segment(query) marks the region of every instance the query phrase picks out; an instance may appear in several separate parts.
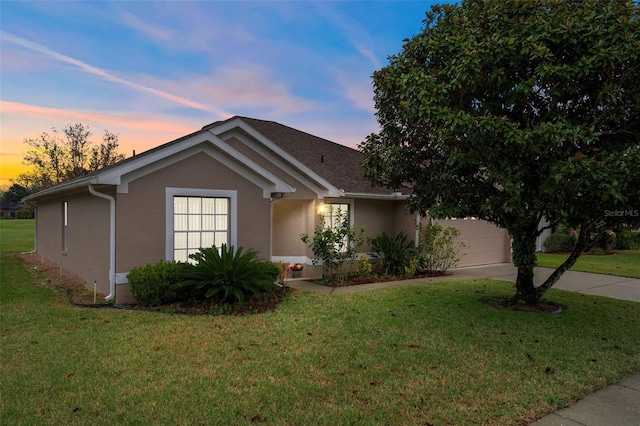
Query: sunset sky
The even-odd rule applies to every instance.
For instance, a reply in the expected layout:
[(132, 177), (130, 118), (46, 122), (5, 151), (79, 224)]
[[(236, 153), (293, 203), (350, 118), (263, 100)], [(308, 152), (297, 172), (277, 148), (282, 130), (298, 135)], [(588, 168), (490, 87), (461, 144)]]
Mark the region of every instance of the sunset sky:
[(65, 125), (79, 122), (89, 125), (94, 134), (92, 140), (99, 143), (104, 129), (119, 134), (121, 153), (141, 152), (199, 129), (206, 124), (235, 115), (240, 115), (276, 121), (340, 143), (354, 147), (377, 128), (372, 97), (371, 74), (387, 64), (387, 56), (400, 52), (403, 40), (421, 31), (424, 14), (433, 2), (311, 2), (216, 2), (137, 2), (1, 1), (0, 6), (0, 186), (5, 187), (27, 167), (22, 164), (25, 139), (55, 128), (61, 130)]

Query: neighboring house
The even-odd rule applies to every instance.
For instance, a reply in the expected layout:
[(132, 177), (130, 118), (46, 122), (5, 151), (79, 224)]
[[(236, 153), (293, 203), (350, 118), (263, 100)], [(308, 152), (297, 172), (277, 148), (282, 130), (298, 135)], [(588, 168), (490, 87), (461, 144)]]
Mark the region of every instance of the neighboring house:
[[(274, 122), (241, 117), (234, 117), (205, 126), (201, 130), (125, 160), (117, 164), (26, 197), (25, 201), (36, 206), (36, 251), (53, 262), (59, 263), (90, 283), (96, 282), (98, 290), (119, 303), (133, 302), (127, 283), (127, 273), (133, 267), (168, 259), (183, 260), (199, 248), (224, 243), (256, 249), (263, 258), (304, 264), (305, 276), (319, 276), (320, 268), (311, 265), (312, 253), (299, 238), (302, 233), (312, 234), (315, 226), (321, 223), (320, 213), (322, 204), (337, 204), (348, 210), (351, 223), (366, 230), (366, 236), (376, 236), (383, 232), (394, 235), (403, 230), (414, 239), (416, 218), (405, 210), (408, 194), (373, 187), (363, 179), (360, 163), (363, 155), (355, 150)], [(461, 229), (466, 248), (461, 265), (505, 262), (510, 260), (507, 233), (483, 221), (447, 221)]]
[(17, 212), (24, 207), (25, 203), (21, 201), (17, 202), (6, 201), (2, 201), (0, 204), (0, 218), (9, 219), (13, 218), (14, 219), (18, 217)]

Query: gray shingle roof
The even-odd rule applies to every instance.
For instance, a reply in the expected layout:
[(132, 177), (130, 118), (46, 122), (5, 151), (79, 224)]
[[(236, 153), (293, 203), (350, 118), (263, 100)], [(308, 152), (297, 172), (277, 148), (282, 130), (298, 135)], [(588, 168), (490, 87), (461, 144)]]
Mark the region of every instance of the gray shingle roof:
[[(393, 191), (389, 189), (374, 187), (364, 179), (361, 164), (364, 154), (356, 150), (287, 126), (280, 123), (239, 116), (235, 116), (227, 121), (239, 118), (320, 176), (339, 189), (352, 193), (383, 195), (391, 194)], [(217, 126), (223, 122), (216, 122), (203, 128), (206, 129)]]
[(200, 130), (170, 142), (160, 145), (149, 150), (99, 170), (77, 177), (34, 195), (52, 191), (57, 192), (77, 182), (84, 181), (130, 162), (178, 143), (190, 137), (235, 119), (240, 119), (335, 187), (348, 193), (378, 195), (389, 195), (394, 191), (384, 188), (374, 187), (364, 179), (361, 164), (364, 155), (356, 150), (284, 125), (274, 122), (239, 116), (235, 116), (224, 121), (217, 121), (204, 127)]

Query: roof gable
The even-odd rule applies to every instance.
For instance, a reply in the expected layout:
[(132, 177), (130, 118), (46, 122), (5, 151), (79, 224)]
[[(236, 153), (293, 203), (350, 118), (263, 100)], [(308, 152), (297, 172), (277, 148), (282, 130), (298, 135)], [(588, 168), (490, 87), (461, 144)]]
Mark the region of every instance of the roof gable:
[(345, 193), (358, 194), (385, 195), (391, 195), (393, 191), (386, 188), (374, 187), (364, 179), (361, 165), (364, 158), (363, 154), (356, 150), (273, 121), (268, 121), (239, 116), (223, 121), (216, 122), (204, 127), (203, 129), (214, 129), (232, 121), (240, 119), (302, 164), (334, 187)]
[(127, 192), (128, 183), (153, 171), (198, 152), (204, 152), (228, 165), (233, 170), (262, 187), (267, 198), (271, 192), (295, 192), (293, 187), (229, 145), (218, 136), (233, 129), (240, 129), (262, 146), (262, 152), (272, 153), (263, 157), (302, 182), (307, 182), (320, 198), (345, 196), (370, 198), (406, 198), (406, 196), (386, 188), (373, 187), (364, 179), (361, 165), (364, 155), (356, 150), (275, 122), (236, 116), (227, 120), (215, 122), (198, 131), (126, 159), (116, 164), (29, 196), (25, 200), (33, 200), (93, 184), (116, 185), (119, 192)]

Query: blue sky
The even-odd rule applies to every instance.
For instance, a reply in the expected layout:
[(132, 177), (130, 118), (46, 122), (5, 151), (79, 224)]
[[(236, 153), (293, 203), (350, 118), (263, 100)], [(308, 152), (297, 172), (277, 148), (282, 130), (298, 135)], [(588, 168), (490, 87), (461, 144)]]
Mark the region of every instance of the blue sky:
[(119, 134), (121, 151), (130, 156), (132, 149), (140, 152), (194, 131), (211, 122), (237, 115), (277, 121), (322, 137), (354, 147), (370, 133), (376, 131), (371, 74), (387, 64), (387, 57), (401, 50), (403, 40), (421, 31), (424, 14), (433, 2), (391, 1), (305, 2), (220, 2), (214, 1), (202, 2), (78, 2), (56, 1), (26, 2), (1, 1), (0, 6), (0, 98), (1, 142), (0, 185), (4, 185), (19, 172), (24, 148), (23, 140), (55, 127), (60, 130), (69, 123), (81, 122), (90, 125), (97, 143), (105, 129)]

